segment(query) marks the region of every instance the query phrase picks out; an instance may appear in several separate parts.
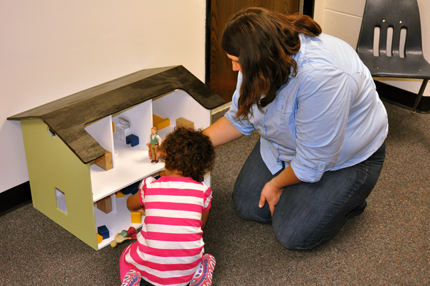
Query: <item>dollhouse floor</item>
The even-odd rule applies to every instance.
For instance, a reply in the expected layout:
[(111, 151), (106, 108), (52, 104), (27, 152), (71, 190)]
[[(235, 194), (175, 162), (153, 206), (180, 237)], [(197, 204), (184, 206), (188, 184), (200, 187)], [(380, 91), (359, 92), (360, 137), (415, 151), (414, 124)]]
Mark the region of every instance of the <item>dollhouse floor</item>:
[[(204, 236), (206, 252), (215, 256), (217, 263), (215, 268), (213, 285), (406, 285), (430, 285), (430, 279), (430, 231), (429, 227), (430, 213), (430, 115), (411, 114), (408, 110), (386, 103), (389, 119), (390, 129), (386, 144), (386, 159), (383, 171), (376, 187), (368, 199), (368, 206), (363, 214), (349, 221), (332, 241), (311, 251), (292, 251), (285, 249), (277, 242), (270, 224), (261, 224), (242, 220), (233, 212), (231, 193), (236, 178), (244, 161), (258, 139), (256, 134), (218, 148), (216, 167), (212, 174), (212, 186), (214, 197), (210, 216)], [(0, 285), (120, 285), (118, 260), (122, 251), (130, 242), (123, 243), (114, 248), (108, 246), (98, 251), (94, 250), (28, 204), (0, 217)], [(220, 118), (218, 113), (214, 119)]]

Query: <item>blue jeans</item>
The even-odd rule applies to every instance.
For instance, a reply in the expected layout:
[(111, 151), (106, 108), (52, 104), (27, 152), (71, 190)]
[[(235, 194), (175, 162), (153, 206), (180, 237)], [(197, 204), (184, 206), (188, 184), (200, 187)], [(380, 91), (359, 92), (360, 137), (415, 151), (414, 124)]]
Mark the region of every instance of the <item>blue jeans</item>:
[(283, 246), (289, 249), (311, 249), (333, 238), (349, 218), (361, 213), (366, 205), (366, 199), (374, 187), (381, 172), (385, 156), (385, 144), (365, 161), (351, 167), (335, 171), (325, 172), (320, 181), (313, 183), (302, 183), (285, 188), (276, 207), (272, 218), (267, 202), (261, 210), (258, 205), (262, 189), (265, 184), (278, 174), (272, 175), (261, 158), (260, 151), (260, 142), (258, 141), (243, 167), (237, 179), (233, 193), (234, 208), (237, 214), (244, 219), (262, 222), (272, 222), (275, 234), (277, 238)]

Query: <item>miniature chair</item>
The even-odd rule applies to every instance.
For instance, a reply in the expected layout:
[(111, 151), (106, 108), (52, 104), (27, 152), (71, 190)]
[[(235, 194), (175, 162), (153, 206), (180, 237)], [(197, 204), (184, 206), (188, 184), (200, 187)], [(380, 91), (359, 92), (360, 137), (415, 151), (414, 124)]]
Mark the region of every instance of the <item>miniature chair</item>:
[[(373, 77), (383, 77), (402, 78), (423, 79), (422, 85), (416, 97), (411, 112), (415, 113), (420, 102), (430, 76), (430, 64), (423, 58), (420, 18), (419, 10), (417, 0), (367, 0), (365, 6), (359, 38), (357, 46), (357, 52), (360, 58), (369, 69)], [(380, 35), (378, 38), (378, 31)]]

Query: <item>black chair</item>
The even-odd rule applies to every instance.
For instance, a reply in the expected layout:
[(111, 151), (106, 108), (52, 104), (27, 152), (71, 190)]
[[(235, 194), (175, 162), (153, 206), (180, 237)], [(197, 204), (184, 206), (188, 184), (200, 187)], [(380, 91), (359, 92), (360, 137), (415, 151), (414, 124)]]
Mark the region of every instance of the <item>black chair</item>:
[[(430, 76), (430, 64), (423, 58), (422, 46), (420, 16), (417, 0), (367, 0), (366, 2), (357, 48), (357, 53), (364, 63), (369, 69), (373, 77), (409, 78), (414, 79), (423, 79), (421, 87), (415, 98), (411, 111), (416, 112)], [(375, 32), (379, 29), (380, 36), (379, 39), (375, 39), (376, 48), (374, 51), (374, 38)], [(392, 45), (386, 40), (391, 38), (389, 34), (392, 34)], [(379, 40), (379, 51), (377, 48)]]

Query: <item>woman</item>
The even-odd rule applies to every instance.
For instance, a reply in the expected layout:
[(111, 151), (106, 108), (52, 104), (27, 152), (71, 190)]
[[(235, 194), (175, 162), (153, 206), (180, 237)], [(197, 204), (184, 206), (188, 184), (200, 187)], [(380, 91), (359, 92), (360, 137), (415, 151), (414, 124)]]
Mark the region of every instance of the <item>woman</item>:
[(361, 213), (367, 205), (366, 199), (377, 182), (383, 164), (385, 153), (384, 141), (388, 131), (388, 123), (386, 111), (377, 94), (371, 74), (348, 44), (341, 40), (321, 33), (321, 27), (309, 17), (302, 15), (284, 15), (260, 8), (249, 8), (239, 12), (227, 23), (222, 38), (222, 46), (231, 60), (234, 71), (239, 71), (236, 91), (233, 96), (232, 105), (226, 115), (205, 130), (215, 146), (224, 144), (256, 130), (261, 136), (238, 176), (233, 193), (234, 208), (237, 214), (244, 219), (262, 222), (272, 222), (276, 236), (283, 246), (290, 249), (311, 249), (333, 238), (347, 220)]

